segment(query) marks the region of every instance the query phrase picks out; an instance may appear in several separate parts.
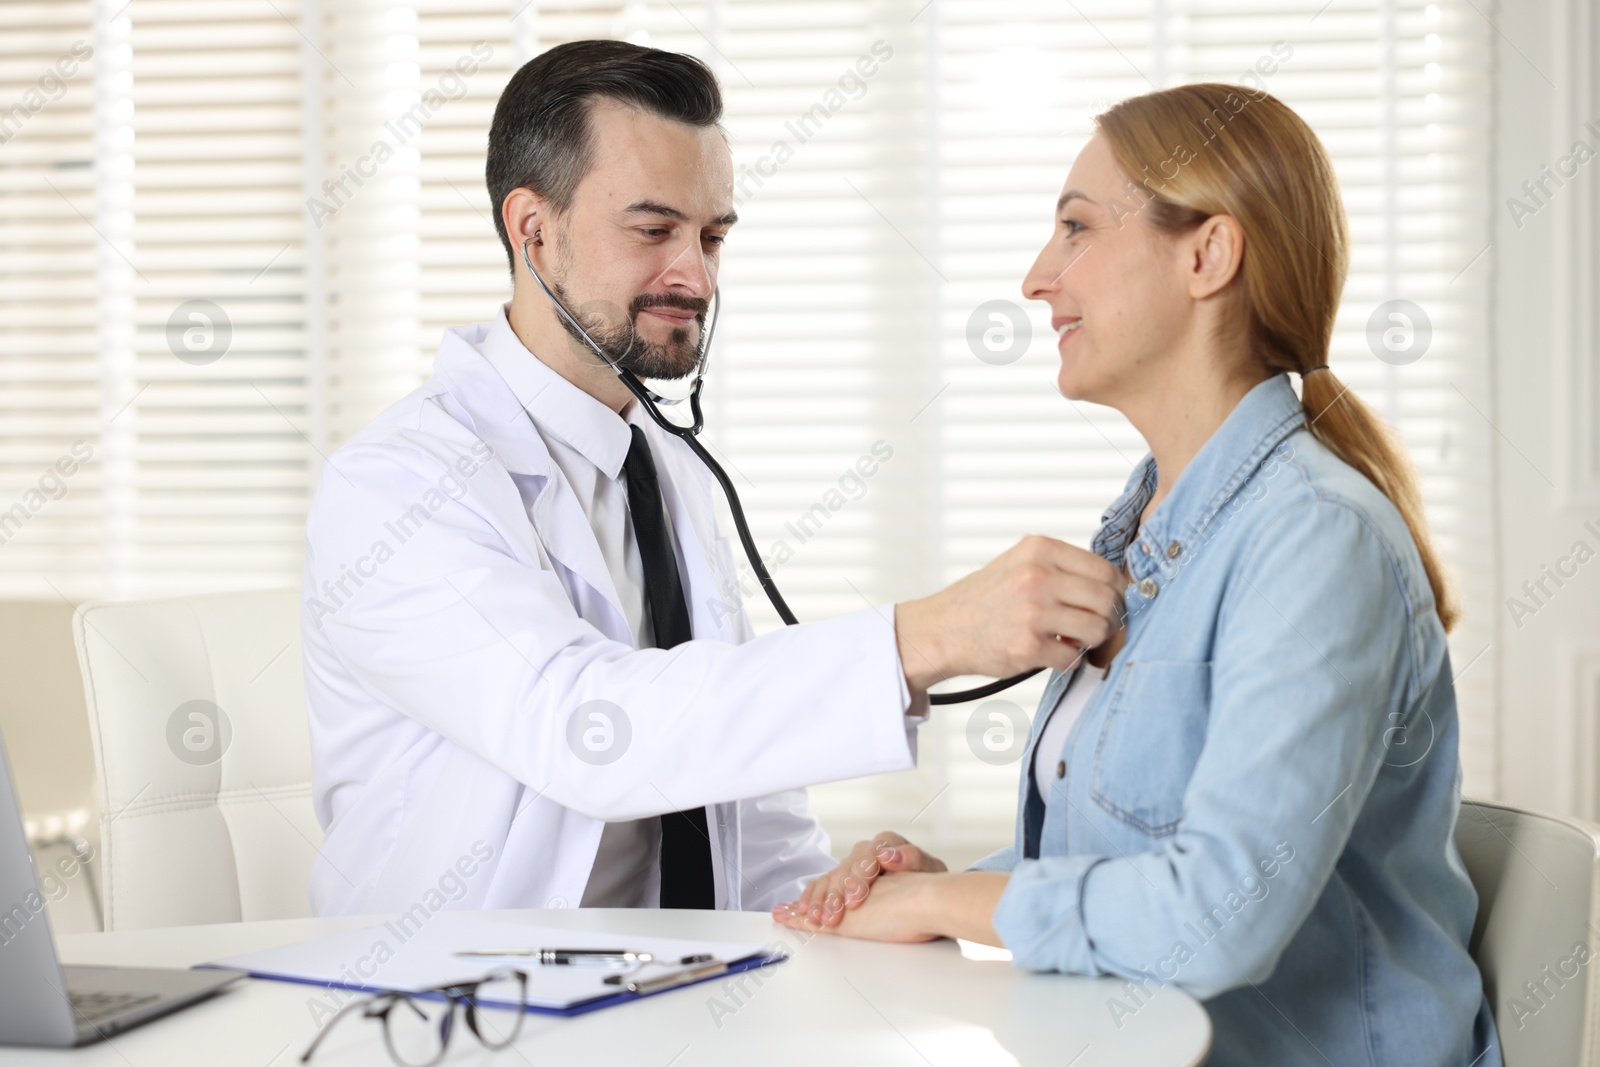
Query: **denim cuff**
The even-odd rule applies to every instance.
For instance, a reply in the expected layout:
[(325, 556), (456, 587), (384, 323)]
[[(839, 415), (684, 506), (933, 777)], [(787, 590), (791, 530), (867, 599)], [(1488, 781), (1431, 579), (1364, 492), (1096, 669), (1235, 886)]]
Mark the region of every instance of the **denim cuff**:
[(1082, 903), (1084, 886), (1088, 873), (1107, 857), (1090, 855), (1075, 855), (1018, 861), (991, 919), (1004, 945), (1013, 953), (1013, 965), (1019, 969), (1089, 975), (1102, 973), (1093, 960), (1093, 950), (1085, 927)]

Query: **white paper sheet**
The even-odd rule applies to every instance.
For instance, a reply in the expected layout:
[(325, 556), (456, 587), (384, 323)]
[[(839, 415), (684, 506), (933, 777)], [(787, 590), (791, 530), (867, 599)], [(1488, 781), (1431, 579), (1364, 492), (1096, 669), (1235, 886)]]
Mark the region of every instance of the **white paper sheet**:
[(530, 957), (457, 957), (452, 953), (465, 950), (566, 948), (617, 949), (651, 953), (657, 962), (637, 972), (647, 978), (677, 967), (683, 956), (708, 954), (727, 964), (770, 953), (769, 944), (686, 940), (536, 926), (483, 919), (468, 914), (441, 912), (416, 925), (398, 919), (376, 926), (213, 961), (212, 966), (240, 969), (259, 977), (369, 990), (414, 991), (458, 981), (472, 981), (499, 967), (519, 968), (528, 974), (528, 1002), (531, 1006), (560, 1010), (623, 991), (619, 986), (604, 984), (604, 977), (622, 970), (595, 965), (539, 965)]

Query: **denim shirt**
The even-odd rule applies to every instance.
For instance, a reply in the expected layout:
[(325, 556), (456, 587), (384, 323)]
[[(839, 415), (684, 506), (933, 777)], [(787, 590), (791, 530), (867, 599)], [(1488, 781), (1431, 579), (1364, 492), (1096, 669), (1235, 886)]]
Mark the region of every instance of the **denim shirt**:
[(1012, 874), (992, 919), (1017, 968), (1130, 978), (1105, 1005), (1117, 1027), (1137, 1026), (1139, 1010), (1162, 984), (1173, 984), (1204, 1000), (1215, 1028), (1210, 1064), (1500, 1067), (1498, 1044), (1479, 973), (1467, 950), (1477, 901), (1453, 840), (1459, 805), (1458, 723), (1446, 640), (1423, 565), (1401, 515), (1381, 492), (1312, 436), (1289, 380), (1280, 374), (1254, 387), (1197, 454), (1135, 537), (1129, 538), (1157, 483), (1153, 456), (1140, 463), (1092, 542), (1096, 553), (1129, 569), (1126, 643), (1060, 752), (1038, 757), (1065, 766), (1042, 799), (1030, 773), (1040, 735), (1071, 675), (1055, 672), (1042, 698), (1022, 765), (1016, 842), (974, 866)]

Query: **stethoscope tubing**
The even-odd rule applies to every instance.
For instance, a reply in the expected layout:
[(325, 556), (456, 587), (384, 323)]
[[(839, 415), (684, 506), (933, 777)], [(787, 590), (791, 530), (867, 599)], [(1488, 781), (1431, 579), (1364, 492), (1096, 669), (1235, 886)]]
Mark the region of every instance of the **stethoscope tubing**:
[[(761, 558), (748, 524), (737, 490), (725, 470), (697, 438), (704, 425), (701, 403), (701, 391), (721, 304), (720, 289), (714, 290), (711, 321), (703, 341), (689, 397), (691, 423), (679, 425), (666, 418), (656, 405), (683, 403), (662, 397), (649, 390), (638, 377), (615, 361), (591, 336), (545, 283), (531, 264), (525, 240), (522, 246), (523, 259), (530, 273), (557, 310), (638, 400), (652, 420), (665, 431), (683, 440), (710, 471), (726, 497), (742, 549), (766, 596), (785, 625), (799, 625), (799, 620), (785, 600)], [(942, 706), (979, 700), (994, 695), (1038, 674), (1043, 668), (1035, 669), (967, 690), (928, 694), (929, 704)]]

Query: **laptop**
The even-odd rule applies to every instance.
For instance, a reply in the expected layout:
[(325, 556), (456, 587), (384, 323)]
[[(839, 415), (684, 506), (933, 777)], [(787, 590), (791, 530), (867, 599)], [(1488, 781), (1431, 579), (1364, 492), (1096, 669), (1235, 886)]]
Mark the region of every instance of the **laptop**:
[(39, 891), (4, 748), (0, 741), (0, 1045), (68, 1047), (92, 1043), (215, 994), (245, 975), (238, 971), (160, 969), (61, 965), (56, 953), (43, 895)]

